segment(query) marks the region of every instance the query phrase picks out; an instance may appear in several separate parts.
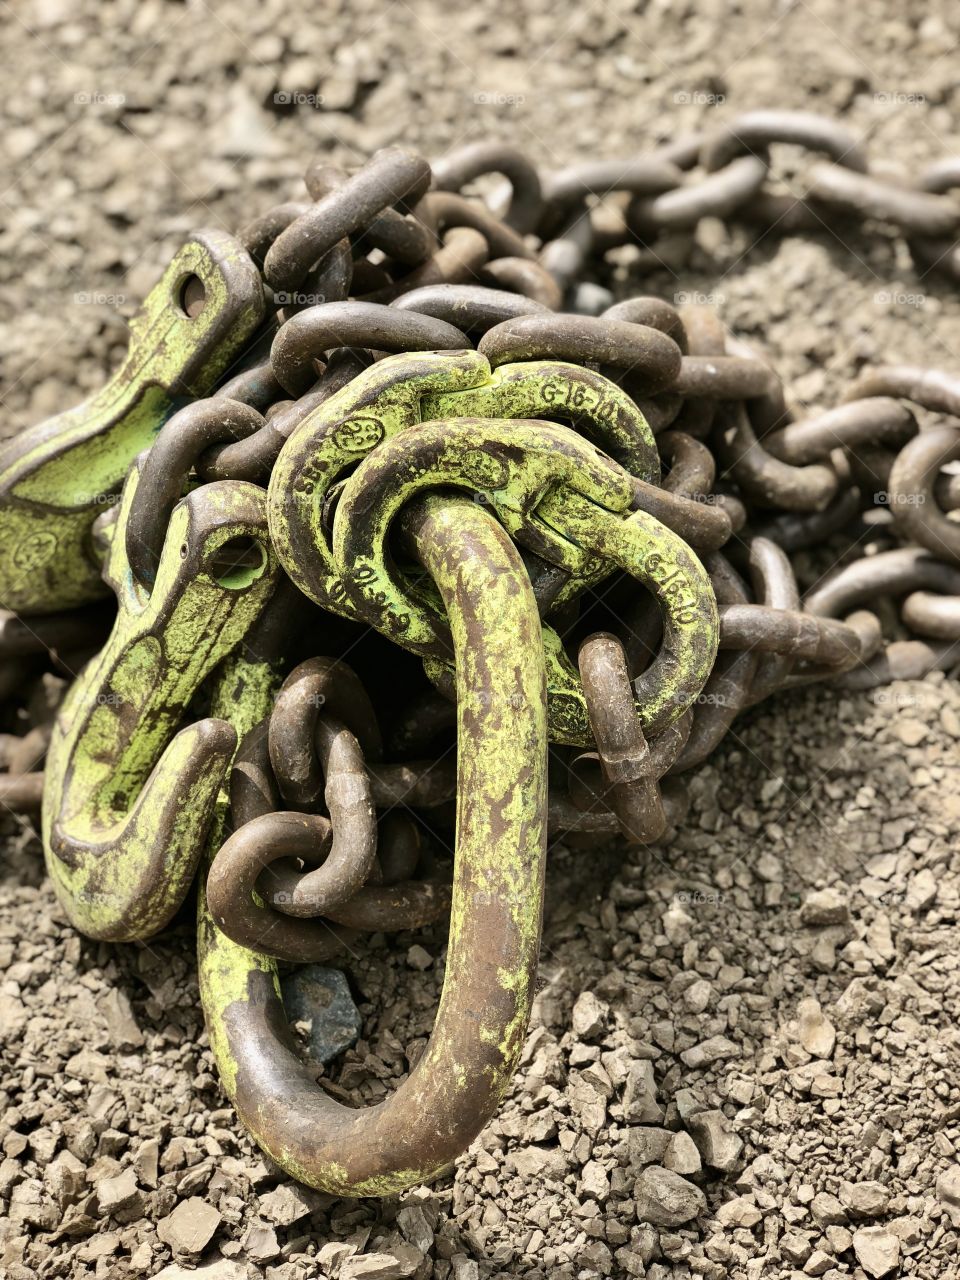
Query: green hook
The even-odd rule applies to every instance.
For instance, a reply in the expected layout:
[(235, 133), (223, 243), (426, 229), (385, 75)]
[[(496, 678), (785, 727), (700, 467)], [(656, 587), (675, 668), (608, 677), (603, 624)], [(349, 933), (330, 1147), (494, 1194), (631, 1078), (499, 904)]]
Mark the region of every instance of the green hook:
[(284, 568), (307, 596), (332, 611), (354, 617), (347, 589), (335, 562), (327, 528), (327, 503), (348, 473), (383, 441), (412, 426), (434, 418), (485, 416), (502, 418), (559, 417), (580, 427), (642, 479), (659, 480), (659, 459), (650, 426), (627, 394), (602, 375), (563, 362), (537, 361), (491, 368), (485, 357), (473, 350), (395, 355), (378, 362), (304, 419), (283, 447), (269, 482), (271, 531)]
[(265, 316), (263, 288), (256, 266), (239, 241), (218, 231), (198, 232), (179, 250), (130, 323), (130, 342), (125, 361), (100, 391), (83, 403), (26, 431), (0, 448), (0, 607), (27, 613), (57, 612), (89, 601), (104, 593), (89, 536), (94, 519), (113, 503), (129, 466), (176, 409), (191, 399), (208, 394), (235, 355), (242, 350)]
[(432, 1178), (448, 1167), (488, 1121), (511, 1083), (525, 1037), (539, 952), (546, 841), (546, 737), (544, 671), (536, 603), (517, 551), (492, 516), (470, 500), (430, 494), (410, 513), (418, 555), (440, 590), (453, 633), (458, 689), (458, 810), (453, 895), (444, 987), (432, 1035), (417, 1065), (393, 1095), (377, 1106), (355, 1109), (341, 1105), (317, 1085), (314, 1071), (300, 1061), (286, 1031), (275, 963), (226, 939), (201, 903), (199, 939), (200, 984), (209, 1035), (225, 1089), (257, 1143), (292, 1177), (335, 1195), (384, 1196)]
[(216, 482), (193, 491), (173, 510), (154, 589), (148, 594), (134, 580), (125, 558), (125, 528), (140, 472), (135, 464), (126, 480), (104, 574), (117, 593), (119, 612), (109, 641), (71, 687), (55, 726), (47, 758), (42, 827), (47, 866), (61, 903), (74, 925), (88, 936), (112, 940), (147, 939), (169, 921), (187, 892), (199, 860), (217, 796), (236, 746), (235, 732), (225, 721), (211, 717), (175, 731), (202, 681), (243, 639), (273, 594), (280, 572), (268, 537), (264, 490), (245, 482)]
[[(656, 596), (664, 616), (664, 644), (649, 668), (634, 683), (637, 714), (645, 733), (653, 733), (673, 722), (695, 701), (712, 669), (719, 641), (719, 618), (709, 574), (685, 542), (646, 512), (631, 512), (632, 481), (622, 468), (567, 428), (540, 422), (459, 419), (429, 423), (385, 442), (360, 465), (343, 488), (334, 523), (334, 557), (356, 613), (394, 641), (432, 661), (427, 673), (437, 679), (437, 659), (449, 658), (449, 636), (446, 618), (425, 593), (419, 596), (389, 556), (386, 542), (391, 525), (411, 496), (430, 488), (457, 487), (483, 499), (517, 540), (572, 574), (598, 576), (618, 568), (636, 578)], [(548, 658), (549, 722), (553, 740), (587, 746), (593, 742), (582, 685), (558, 638), (545, 623), (543, 631)]]

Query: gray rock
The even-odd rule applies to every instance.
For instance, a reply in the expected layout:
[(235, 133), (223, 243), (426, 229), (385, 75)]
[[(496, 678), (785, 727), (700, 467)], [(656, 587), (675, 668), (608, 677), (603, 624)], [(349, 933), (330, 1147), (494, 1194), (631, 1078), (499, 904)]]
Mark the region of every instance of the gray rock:
[(422, 1207), (418, 1205), (406, 1205), (397, 1212), (397, 1225), (405, 1240), (418, 1248), (424, 1253), (429, 1252), (434, 1242), (434, 1233), (430, 1226), (426, 1215)]
[(905, 905), (915, 911), (921, 911), (931, 906), (937, 897), (938, 887), (937, 881), (932, 871), (928, 868), (924, 868), (910, 879), (905, 899)]
[(412, 1275), (423, 1261), (423, 1254), (409, 1244), (396, 1246), (390, 1250), (373, 1254), (356, 1255), (348, 1258), (342, 1263), (339, 1275), (341, 1280), (401, 1280)]
[(702, 1167), (700, 1154), (691, 1136), (685, 1130), (674, 1134), (670, 1140), (663, 1158), (664, 1167), (681, 1175), (689, 1175), (699, 1173)]
[(275, 1229), (264, 1224), (254, 1222), (246, 1231), (241, 1242), (244, 1253), (255, 1262), (266, 1262), (278, 1257), (280, 1253), (280, 1247)]
[(343, 1241), (332, 1241), (322, 1245), (317, 1254), (317, 1259), (322, 1275), (337, 1275), (342, 1264), (345, 1259), (354, 1255), (357, 1251), (356, 1245), (347, 1243)]
[(339, 970), (319, 965), (306, 965), (283, 980), (282, 991), (285, 1009), (290, 1022), (309, 1025), (306, 1046), (307, 1055), (316, 1062), (326, 1064), (356, 1043), (362, 1028), (362, 1019), (353, 1001), (345, 975)]
[(567, 1155), (558, 1147), (543, 1147), (531, 1145), (519, 1148), (508, 1155), (507, 1162), (523, 1177), (545, 1176), (552, 1178), (562, 1178), (568, 1167)]
[(629, 1163), (638, 1166), (663, 1163), (666, 1152), (674, 1136), (672, 1131), (658, 1127), (633, 1127), (627, 1133), (627, 1147)]
[(798, 1030), (800, 1042), (804, 1049), (815, 1058), (827, 1059), (832, 1055), (836, 1040), (836, 1030), (825, 1016), (818, 1001), (813, 997), (801, 1001), (798, 1006)]
[(292, 1183), (284, 1183), (259, 1198), (259, 1208), (262, 1215), (270, 1221), (280, 1226), (289, 1226), (311, 1213), (316, 1207), (319, 1198), (316, 1193), (305, 1187)]
[(200, 1197), (191, 1197), (180, 1202), (172, 1212), (157, 1223), (157, 1236), (177, 1253), (199, 1254), (206, 1248), (220, 1224), (221, 1216), (217, 1209)]
[(740, 1196), (728, 1201), (721, 1205), (717, 1211), (717, 1218), (723, 1226), (751, 1228), (761, 1222), (762, 1214), (753, 1200), (746, 1196)]
[(853, 1235), (853, 1248), (859, 1264), (869, 1276), (877, 1278), (885, 1276), (898, 1267), (900, 1258), (900, 1240), (894, 1233), (882, 1227), (876, 1226), (858, 1229)]
[(25, 1006), (21, 1000), (15, 996), (3, 994), (0, 998), (0, 1040), (14, 1040), (20, 1035), (26, 1023), (28, 1014)]
[(839, 1196), (841, 1202), (851, 1215), (862, 1218), (873, 1218), (881, 1216), (886, 1212), (890, 1197), (886, 1188), (878, 1181), (866, 1181), (855, 1183), (845, 1181), (840, 1183)]
[(706, 1199), (703, 1192), (678, 1174), (660, 1166), (651, 1166), (643, 1170), (636, 1182), (635, 1195), (637, 1216), (639, 1220), (656, 1226), (671, 1227), (679, 1226), (693, 1219), (706, 1208)]
[(742, 1152), (743, 1142), (732, 1130), (726, 1117), (720, 1109), (699, 1112), (687, 1121), (692, 1136), (705, 1163), (714, 1168), (727, 1171), (735, 1166)]
[(473, 1259), (464, 1254), (455, 1254), (451, 1260), (451, 1274), (452, 1280), (479, 1280), (479, 1264)]
[(781, 1238), (780, 1249), (783, 1256), (797, 1267), (802, 1267), (811, 1255), (812, 1251), (812, 1246), (808, 1236), (799, 1232), (788, 1232)]
[(721, 1059), (739, 1057), (741, 1052), (739, 1046), (727, 1038), (721, 1035), (717, 1035), (690, 1048), (680, 1054), (681, 1059), (685, 1065), (691, 1068), (697, 1068), (709, 1065)]
[(608, 1174), (602, 1164), (595, 1160), (590, 1160), (583, 1167), (581, 1175), (581, 1184), (583, 1195), (596, 1200), (603, 1205), (610, 1194), (610, 1182)]
[(811, 1252), (803, 1267), (804, 1274), (812, 1276), (821, 1276), (835, 1265), (835, 1257), (821, 1249), (817, 1248)]
[(632, 1062), (628, 1070), (622, 1102), (624, 1118), (627, 1122), (656, 1124), (663, 1119), (664, 1111), (657, 1101), (657, 1090), (653, 1066), (649, 1060), (644, 1059)]
[(157, 1186), (159, 1150), (159, 1142), (155, 1139), (148, 1139), (142, 1143), (138, 1149), (134, 1158), (134, 1168), (139, 1182), (148, 1187), (153, 1187)]
[(819, 1225), (824, 1226), (830, 1224), (844, 1224), (847, 1220), (847, 1213), (843, 1205), (838, 1198), (824, 1191), (815, 1195), (811, 1203), (811, 1212), (814, 1219)]
[(954, 1164), (938, 1177), (936, 1185), (937, 1198), (944, 1207), (954, 1227), (960, 1227), (960, 1164)]
[(698, 1013), (704, 1012), (710, 1003), (713, 993), (710, 983), (703, 979), (699, 979), (686, 988), (683, 994), (684, 1003), (691, 1012)]
[(801, 923), (810, 926), (822, 926), (842, 924), (848, 924), (850, 920), (850, 911), (848, 901), (839, 889), (831, 887), (808, 894), (801, 906), (799, 912)]
[(85, 1174), (87, 1169), (82, 1162), (68, 1150), (63, 1150), (53, 1159), (44, 1172), (44, 1183), (62, 1209), (79, 1200), (86, 1190)]
[(593, 992), (583, 990), (574, 1004), (572, 1015), (572, 1030), (578, 1040), (591, 1040), (602, 1032), (609, 1007), (597, 998)]
[(156, 1273), (154, 1280), (247, 1280), (247, 1267), (241, 1263), (220, 1256), (214, 1258), (195, 1267), (187, 1267), (177, 1263), (172, 1263)]
[(432, 955), (420, 944), (414, 944), (408, 950), (406, 954), (406, 961), (409, 966), (421, 972), (425, 972), (433, 965), (434, 959)]
[(130, 1001), (126, 994), (118, 988), (113, 988), (99, 1001), (99, 1008), (106, 1022), (111, 1044), (120, 1049), (140, 1047), (144, 1041), (144, 1036), (135, 1018)]
[(123, 1210), (141, 1206), (142, 1196), (137, 1186), (136, 1171), (132, 1167), (124, 1170), (115, 1177), (102, 1178), (96, 1184), (97, 1197), (101, 1213), (105, 1216), (113, 1215)]
[(60, 1215), (57, 1207), (49, 1197), (45, 1195), (43, 1185), (36, 1179), (30, 1179), (16, 1185), (12, 1190), (9, 1208), (9, 1218), (12, 1223), (36, 1226), (43, 1230), (50, 1230), (57, 1224)]

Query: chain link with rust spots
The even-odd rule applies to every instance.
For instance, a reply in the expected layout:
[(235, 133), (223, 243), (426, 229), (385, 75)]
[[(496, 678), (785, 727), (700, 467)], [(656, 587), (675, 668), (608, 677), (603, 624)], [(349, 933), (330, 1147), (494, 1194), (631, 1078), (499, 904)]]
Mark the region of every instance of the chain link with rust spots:
[[(626, 162), (591, 163), (541, 178), (516, 149), (491, 143), (470, 145), (434, 166), (433, 186), (447, 194), (490, 172), (504, 173), (512, 187), (503, 225), (479, 206), (426, 195), (423, 163), (396, 149), (381, 154), (354, 179), (315, 165), (306, 178), (309, 194), (321, 204), (291, 203), (271, 211), (241, 232), (240, 240), (273, 285), (291, 284), (289, 270), (264, 266), (275, 242), (284, 236), (272, 262), (293, 254), (325, 266), (327, 291), (343, 303), (312, 308), (301, 331), (289, 322), (306, 304), (274, 295), (282, 324), (269, 363), (233, 378), (213, 401), (199, 402), (177, 416), (177, 430), (160, 438), (175, 444), (174, 454), (155, 446), (147, 463), (148, 482), (127, 544), (137, 579), (149, 582), (168, 511), (194, 463), (201, 478), (265, 478), (290, 429), (362, 367), (364, 356), (330, 342), (404, 351), (473, 339), (493, 361), (548, 355), (591, 360), (617, 379), (626, 376), (654, 425), (672, 469), (662, 487), (647, 485), (640, 504), (704, 553), (715, 551), (744, 526), (743, 498), (796, 514), (772, 518), (765, 531), (789, 551), (821, 538), (856, 513), (856, 481), (893, 486), (890, 509), (909, 537), (955, 559), (956, 528), (946, 515), (960, 499), (959, 486), (940, 470), (953, 444), (951, 428), (926, 433), (893, 464), (893, 446), (905, 444), (916, 431), (915, 418), (897, 396), (949, 414), (960, 397), (948, 374), (910, 369), (877, 370), (847, 395), (851, 402), (808, 422), (787, 424), (783, 395), (770, 369), (742, 348), (726, 356), (720, 326), (655, 298), (635, 298), (608, 308), (601, 317), (558, 316), (533, 297), (485, 285), (423, 284), (410, 273), (440, 251), (437, 234), (403, 233), (401, 225), (433, 231), (455, 225), (486, 229), (486, 254), (533, 261), (519, 233), (540, 233), (541, 259), (549, 264), (563, 238), (545, 234), (559, 220), (592, 227), (587, 259), (613, 246), (612, 229), (583, 203), (590, 196), (627, 197), (623, 240), (649, 238), (650, 229), (690, 225), (703, 216), (765, 218), (785, 230), (826, 228), (837, 206), (894, 223), (915, 241), (950, 233), (959, 215), (946, 194), (955, 184), (957, 165), (935, 165), (920, 181), (911, 207), (908, 188), (890, 188), (882, 199), (876, 178), (867, 200), (867, 162), (852, 136), (838, 123), (802, 113), (759, 112), (737, 119), (708, 136), (687, 139)], [(929, 640), (889, 647), (851, 678), (856, 684), (945, 663), (958, 633), (953, 600), (918, 590), (904, 604), (903, 616)], [(811, 176), (810, 198), (781, 208), (767, 190), (770, 146), (786, 142), (826, 157)], [(789, 653), (802, 621), (731, 614), (733, 602), (723, 608), (721, 645), (726, 650), (780, 644)], [(690, 452), (721, 397), (746, 403), (721, 407), (728, 429), (713, 434), (728, 490), (716, 492), (695, 473), (686, 480), (676, 451)], [(386, 262), (381, 273), (393, 277), (394, 307), (346, 301), (353, 279), (344, 261), (363, 264), (372, 246)], [(719, 721), (777, 688), (770, 678), (747, 689), (740, 663), (736, 697), (704, 701)], [(309, 397), (286, 403), (277, 373), (304, 391), (304, 364), (324, 355), (328, 368)], [(683, 354), (673, 379), (658, 371), (649, 345), (662, 332)], [(876, 627), (859, 614), (861, 656), (877, 646)], [(626, 651), (643, 648), (631, 627)], [(331, 241), (330, 220), (347, 234)], [(406, 208), (407, 183), (419, 198)], [(854, 648), (846, 634), (838, 642), (849, 654)], [(780, 684), (792, 663), (779, 661)], [(420, 313), (438, 325), (421, 329)], [(405, 323), (389, 312), (414, 312)]]
[[(193, 236), (135, 319), (129, 359), (100, 396), (9, 444), (0, 458), (0, 687), (6, 732), (47, 667), (77, 679), (55, 726), (41, 713), (25, 736), (0, 735), (0, 803), (28, 813), (39, 804), (39, 760), (50, 741), (43, 828), (50, 871), (68, 915), (92, 937), (146, 938), (172, 916), (200, 866), (201, 983), (212, 1041), (226, 1088), (260, 1144), (295, 1176), (334, 1192), (382, 1195), (437, 1172), (477, 1133), (507, 1085), (519, 1050), (534, 972), (546, 833), (580, 846), (612, 837), (653, 843), (684, 818), (682, 775), (712, 754), (743, 709), (812, 680), (855, 689), (956, 666), (960, 641), (960, 428), (960, 378), (945, 370), (889, 366), (864, 371), (836, 406), (800, 422), (763, 353), (730, 337), (711, 309), (606, 293), (604, 255), (716, 217), (778, 233), (844, 234), (855, 223), (885, 224), (904, 238), (919, 270), (959, 278), (960, 165), (951, 159), (902, 184), (876, 172), (844, 126), (806, 113), (758, 112), (625, 161), (596, 161), (543, 175), (513, 146), (474, 143), (434, 163), (392, 147), (350, 176), (318, 162), (306, 173), (307, 199), (278, 204), (233, 237)], [(370, 932), (420, 927), (452, 906), (448, 986), (424, 1064), (383, 1110), (346, 1112), (318, 1096), (276, 1033), (275, 962), (329, 958)], [(816, 156), (797, 195), (775, 175), (781, 142)], [(507, 180), (488, 206), (462, 191), (491, 173)], [(412, 1118), (443, 1115), (443, 1140), (427, 1140)], [(810, 556), (824, 546), (840, 566), (820, 580)], [(99, 602), (101, 568), (120, 610)], [(551, 732), (549, 785), (537, 760)], [(217, 790), (230, 770), (231, 817)]]

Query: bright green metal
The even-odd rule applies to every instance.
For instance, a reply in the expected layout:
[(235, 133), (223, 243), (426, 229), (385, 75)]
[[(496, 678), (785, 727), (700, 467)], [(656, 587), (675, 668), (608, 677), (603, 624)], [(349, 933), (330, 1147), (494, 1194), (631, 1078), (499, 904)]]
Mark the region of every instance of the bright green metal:
[(653, 433), (643, 414), (625, 391), (600, 373), (558, 360), (528, 360), (515, 365), (499, 365), (482, 384), (457, 392), (434, 392), (420, 402), (420, 418), (425, 422), (452, 417), (502, 417), (509, 419), (561, 419), (583, 433), (633, 475), (652, 484), (660, 484), (660, 457)]
[(425, 489), (456, 486), (483, 500), (515, 538), (574, 576), (593, 566), (594, 558), (575, 543), (558, 535), (538, 518), (541, 495), (559, 486), (585, 494), (600, 508), (628, 512), (634, 489), (628, 473), (569, 429), (544, 422), (465, 418), (431, 422), (382, 443), (354, 472), (341, 493), (334, 529), (334, 556), (341, 578), (361, 617), (413, 652), (434, 656), (448, 651), (447, 628), (442, 616), (418, 604), (387, 553), (387, 535), (393, 521), (409, 498)]
[(225, 939), (201, 905), (200, 950), (201, 989), (210, 1037), (225, 1088), (259, 1145), (291, 1176), (335, 1195), (384, 1196), (442, 1173), (485, 1124), (512, 1082), (527, 1027), (539, 946), (545, 859), (546, 747), (544, 670), (536, 603), (514, 547), (491, 515), (466, 499), (431, 495), (418, 504), (416, 546), (441, 592), (454, 639), (458, 690), (458, 807), (453, 899), (444, 984), (433, 1034), (415, 1069), (392, 1096), (374, 1107), (349, 1109), (321, 1090), (284, 1035), (275, 966)]
[(489, 374), (489, 362), (474, 350), (412, 354), (388, 357), (366, 370), (302, 421), (282, 449), (272, 471), (269, 490), (271, 532), (280, 560), (293, 582), (310, 598), (335, 612), (353, 616), (348, 603), (342, 604), (344, 592), (327, 543), (323, 522), (325, 499), (338, 480), (383, 440), (420, 421), (420, 398), (431, 392), (470, 388)]
[[(159, 930), (175, 912), (192, 881), (219, 790), (236, 744), (232, 728), (222, 720), (209, 717), (174, 733), (202, 681), (243, 639), (273, 593), (280, 572), (267, 532), (265, 493), (250, 483), (219, 482), (194, 491), (174, 508), (155, 585), (149, 596), (134, 581), (124, 556), (124, 531), (139, 475), (134, 465), (125, 485), (105, 575), (118, 594), (119, 613), (108, 643), (71, 687), (55, 726), (47, 758), (42, 825), (47, 866), (59, 898), (72, 923), (88, 936), (116, 940), (144, 939)], [(240, 563), (237, 539), (245, 541), (248, 563)]]
[(493, 371), (485, 357), (472, 350), (401, 355), (383, 359), (306, 417), (284, 446), (273, 470), (270, 487), (271, 532), (284, 567), (300, 589), (318, 604), (349, 617), (355, 616), (345, 584), (335, 562), (326, 527), (325, 503), (336, 485), (377, 446), (407, 428), (434, 418), (481, 416), (518, 420), (532, 416), (557, 417), (574, 422), (642, 479), (659, 479), (659, 460), (653, 435), (643, 415), (625, 392), (600, 374), (563, 362), (537, 361), (503, 366)]
[[(551, 424), (465, 419), (431, 423), (385, 442), (358, 467), (341, 494), (334, 527), (334, 555), (359, 615), (407, 649), (435, 660), (445, 657), (448, 627), (441, 611), (416, 590), (391, 560), (387, 547), (388, 531), (406, 502), (422, 489), (461, 487), (481, 497), (514, 537), (573, 574), (582, 573), (598, 560), (608, 573), (617, 566), (645, 585), (658, 598), (664, 618), (665, 643), (650, 669), (635, 684), (637, 715), (645, 732), (654, 732), (677, 719), (698, 696), (712, 669), (718, 647), (719, 623), (715, 598), (707, 571), (683, 540), (649, 514), (629, 511), (633, 491), (629, 474), (568, 429)], [(545, 624), (543, 631), (548, 657), (549, 723), (552, 740), (588, 746), (592, 739), (581, 682), (555, 634)]]
[[(114, 502), (129, 465), (176, 409), (190, 399), (208, 394), (232, 358), (243, 348), (265, 316), (263, 289), (255, 264), (236, 239), (219, 232), (200, 232), (179, 251), (130, 324), (130, 345), (123, 365), (97, 394), (87, 401), (23, 433), (0, 448), (0, 607), (27, 613), (52, 612), (84, 603), (104, 593), (98, 568), (88, 543), (94, 519)], [(200, 314), (190, 317), (182, 306), (183, 284), (194, 276), (202, 283), (206, 298)]]
[[(647, 513), (635, 511), (625, 517), (599, 509), (580, 493), (558, 490), (543, 497), (537, 515), (572, 541), (640, 581), (660, 604), (664, 633), (662, 646), (648, 669), (633, 681), (637, 716), (646, 735), (653, 734), (675, 721), (696, 701), (713, 669), (719, 643), (719, 612), (709, 575), (696, 555), (679, 536)], [(593, 740), (580, 678), (568, 662), (575, 684), (558, 703), (556, 719), (557, 740), (588, 747)], [(550, 681), (562, 671), (559, 663), (549, 663)], [(551, 652), (564, 652), (558, 643)]]
[[(277, 960), (238, 945), (220, 930), (208, 909), (205, 888), (207, 871), (222, 841), (229, 809), (228, 787), (224, 784), (219, 793), (197, 881), (197, 945), (199, 985), (211, 1047), (225, 1091), (233, 1099), (236, 1089), (237, 1066), (226, 1031), (222, 1013), (235, 1001), (245, 999), (249, 973), (258, 972), (273, 989), (276, 999), (281, 999)], [(225, 662), (216, 680), (211, 705), (211, 714), (231, 723), (239, 744), (246, 734), (269, 715), (282, 682), (279, 663), (252, 661), (236, 653)]]
[(421, 421), (466, 417), (551, 420), (559, 418), (581, 431), (635, 477), (650, 483), (660, 483), (660, 459), (655, 439), (646, 419), (630, 396), (620, 387), (597, 372), (567, 362), (538, 360), (501, 365), (492, 371), (482, 384), (462, 391), (429, 393), (421, 402)]

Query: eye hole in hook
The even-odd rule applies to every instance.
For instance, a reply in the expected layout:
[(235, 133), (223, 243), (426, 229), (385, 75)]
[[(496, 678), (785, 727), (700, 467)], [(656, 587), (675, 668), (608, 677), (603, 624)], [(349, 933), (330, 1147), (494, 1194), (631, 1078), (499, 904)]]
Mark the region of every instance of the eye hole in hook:
[(186, 316), (192, 319), (197, 317), (205, 307), (207, 299), (205, 284), (197, 274), (191, 274), (184, 279), (180, 285), (177, 298), (178, 304)]
[(212, 552), (207, 563), (207, 570), (219, 585), (232, 590), (240, 590), (247, 587), (262, 575), (267, 563), (266, 549), (260, 541), (248, 535), (241, 535), (232, 538), (221, 544)]

